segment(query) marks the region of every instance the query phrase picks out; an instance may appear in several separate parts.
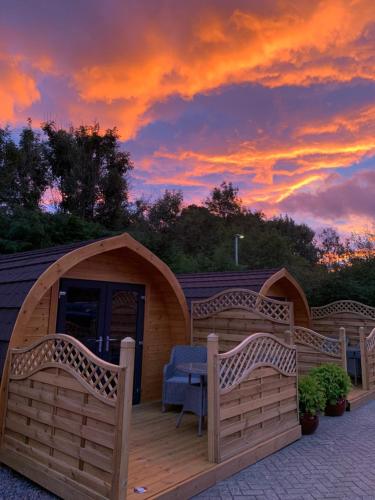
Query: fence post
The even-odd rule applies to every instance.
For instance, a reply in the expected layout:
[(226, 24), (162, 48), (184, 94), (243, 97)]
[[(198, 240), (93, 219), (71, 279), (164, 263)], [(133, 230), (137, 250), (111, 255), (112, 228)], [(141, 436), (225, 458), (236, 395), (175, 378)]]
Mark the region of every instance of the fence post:
[(367, 373), (367, 357), (366, 348), (365, 335), (365, 331), (364, 327), (360, 327), (359, 329), (360, 349), (361, 362), (362, 382), (362, 388), (365, 390), (369, 390)]
[(342, 366), (346, 373), (347, 371), (347, 364), (346, 345), (346, 331), (344, 327), (340, 327), (339, 332), (339, 337), (341, 345), (342, 354), (341, 356), (342, 362)]
[(129, 449), (129, 441), (130, 425), (132, 409), (135, 348), (135, 343), (134, 339), (127, 337), (121, 341), (119, 382), (117, 395), (118, 399), (118, 414), (116, 436), (117, 441), (116, 446), (115, 465), (112, 497), (116, 500), (122, 500), (126, 499), (127, 491), (128, 471)]
[(293, 334), (292, 330), (285, 330), (284, 335), (284, 341), (289, 345), (293, 345), (294, 341)]
[(218, 347), (218, 336), (212, 333), (207, 336), (207, 387), (208, 409), (207, 422), (208, 420), (208, 458), (210, 463), (217, 463), (219, 459), (218, 440), (219, 402), (219, 378), (217, 361)]

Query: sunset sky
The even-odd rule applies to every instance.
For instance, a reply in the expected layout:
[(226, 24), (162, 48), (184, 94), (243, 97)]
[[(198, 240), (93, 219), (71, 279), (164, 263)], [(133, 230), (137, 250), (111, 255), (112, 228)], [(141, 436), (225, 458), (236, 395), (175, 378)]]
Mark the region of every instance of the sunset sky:
[(166, 188), (183, 189), (186, 202), (203, 200), (211, 188), (225, 180), (239, 186), (242, 199), (249, 208), (262, 210), (268, 215), (286, 213), (317, 228), (330, 224), (345, 232), (373, 227), (375, 217), (375, 0), (272, 0), (191, 0), (187, 1), (169, 0), (0, 0), (0, 125), (22, 126), (28, 116), (36, 126), (43, 120), (52, 119), (63, 126), (99, 121), (102, 127), (118, 126), (125, 149), (131, 151), (135, 166), (131, 187), (136, 195), (157, 196)]

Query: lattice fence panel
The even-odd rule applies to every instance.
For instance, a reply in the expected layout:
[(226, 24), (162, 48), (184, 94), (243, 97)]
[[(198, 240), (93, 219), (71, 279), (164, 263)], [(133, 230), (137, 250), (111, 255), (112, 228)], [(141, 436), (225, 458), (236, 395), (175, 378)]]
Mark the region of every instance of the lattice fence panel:
[(312, 328), (323, 335), (327, 336), (338, 337), (339, 327), (344, 327), (348, 338), (351, 345), (355, 345), (359, 343), (359, 328), (364, 326), (366, 335), (375, 327), (375, 308), (355, 301), (346, 300), (342, 300), (319, 307), (311, 308)]
[(219, 365), (219, 386), (222, 394), (232, 390), (237, 385), (245, 378), (256, 368), (260, 366), (270, 366), (276, 369), (285, 376), (296, 376), (296, 349), (283, 343), (274, 336), (264, 333), (259, 333), (251, 336), (236, 348), (230, 352), (218, 355)]
[[(244, 342), (228, 353), (217, 355), (218, 373), (219, 380), (218, 385), (219, 412), (218, 425), (218, 460), (222, 461), (269, 441), (273, 439), (277, 440), (283, 434), (291, 432), (290, 436), (299, 436), (296, 364), (296, 349), (282, 342), (274, 336), (263, 333), (258, 333), (250, 337)], [(289, 437), (285, 444), (297, 438)]]
[(44, 367), (57, 365), (67, 369), (71, 369), (73, 374), (89, 387), (95, 394), (106, 402), (114, 402), (117, 396), (118, 374), (119, 368), (104, 362), (99, 362), (89, 355), (87, 350), (83, 350), (81, 344), (71, 337), (62, 335), (56, 336), (49, 336), (39, 342), (31, 350), (22, 350), (14, 351), (11, 358), (10, 375), (12, 379), (20, 379), (25, 378)]
[(375, 389), (375, 327), (370, 334), (366, 337), (365, 341), (366, 363), (367, 375), (368, 389)]
[(306, 374), (313, 368), (319, 366), (324, 363), (332, 363), (341, 366), (345, 365), (345, 356), (344, 347), (340, 339), (324, 336), (312, 330), (302, 327), (294, 327), (293, 340), (297, 347), (298, 370), (299, 374)]
[(194, 343), (198, 345), (205, 345), (207, 337), (210, 333), (216, 333), (219, 338), (219, 346), (220, 352), (226, 352), (232, 349), (253, 333), (263, 331), (282, 336), (285, 330), (291, 328), (293, 323), (293, 311), (291, 303), (278, 301), (266, 298), (257, 293), (250, 290), (232, 289), (220, 293), (204, 301), (192, 302), (192, 338)]
[(346, 300), (338, 301), (319, 307), (311, 307), (311, 315), (312, 319), (319, 319), (325, 317), (330, 316), (341, 313), (350, 313), (374, 320), (375, 322), (375, 308), (362, 303), (356, 301)]
[[(4, 409), (4, 426), (0, 443), (0, 461), (32, 479), (62, 498), (107, 499), (115, 497), (119, 482), (119, 456), (122, 440), (121, 430), (124, 426), (123, 416), (124, 412), (126, 368), (109, 364), (96, 357), (78, 341), (66, 335), (51, 335), (26, 348), (11, 350), (6, 374), (7, 380), (7, 397)], [(128, 449), (122, 451), (127, 457)]]
[(193, 319), (203, 319), (219, 313), (226, 310), (233, 309), (243, 309), (261, 314), (267, 318), (285, 324), (289, 324), (291, 312), (289, 303), (270, 299), (250, 290), (238, 289), (231, 289), (217, 294), (210, 298), (205, 300), (192, 302), (192, 315)]

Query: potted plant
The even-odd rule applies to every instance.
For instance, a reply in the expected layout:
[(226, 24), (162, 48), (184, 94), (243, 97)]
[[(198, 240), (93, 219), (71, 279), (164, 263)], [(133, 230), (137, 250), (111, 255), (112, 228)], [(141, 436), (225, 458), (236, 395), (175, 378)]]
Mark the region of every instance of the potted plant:
[(298, 386), (299, 394), (300, 423), (302, 430), (302, 434), (306, 435), (314, 433), (319, 424), (319, 417), (318, 412), (324, 410), (326, 403), (326, 398), (324, 389), (321, 386), (318, 380), (310, 375), (308, 375), (300, 378)]
[(311, 376), (315, 378), (320, 384), (324, 390), (327, 402), (325, 409), (325, 415), (330, 416), (341, 416), (345, 411), (347, 403), (346, 399), (351, 387), (351, 383), (350, 378), (343, 368), (334, 364), (324, 364), (311, 370)]

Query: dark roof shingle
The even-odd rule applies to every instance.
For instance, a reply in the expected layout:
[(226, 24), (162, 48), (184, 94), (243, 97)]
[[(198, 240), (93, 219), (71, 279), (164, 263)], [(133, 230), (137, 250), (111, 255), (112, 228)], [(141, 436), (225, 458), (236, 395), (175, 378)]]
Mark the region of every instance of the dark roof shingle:
[(233, 288), (244, 288), (259, 292), (266, 281), (273, 275), (281, 269), (279, 268), (269, 269), (241, 271), (211, 272), (205, 273), (178, 274), (177, 277), (182, 287), (189, 305), (192, 300), (198, 300), (207, 298), (226, 289)]

